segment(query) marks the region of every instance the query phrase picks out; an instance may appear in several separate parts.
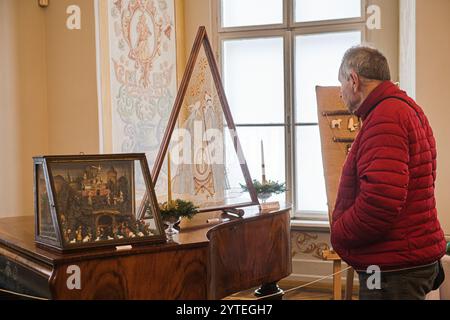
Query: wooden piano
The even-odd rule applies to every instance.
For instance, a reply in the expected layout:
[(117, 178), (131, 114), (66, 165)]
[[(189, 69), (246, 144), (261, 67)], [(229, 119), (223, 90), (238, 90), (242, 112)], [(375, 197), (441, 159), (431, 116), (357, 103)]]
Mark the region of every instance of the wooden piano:
[[(262, 295), (276, 293), (278, 289), (277, 282), (291, 274), (290, 226), (290, 208), (285, 207), (271, 213), (260, 213), (257, 206), (245, 208), (245, 215), (241, 218), (230, 216), (227, 222), (184, 229), (169, 242), (161, 245), (150, 245), (129, 247), (124, 250), (110, 249), (101, 249), (78, 253), (61, 254), (36, 247), (34, 240), (34, 217), (0, 218), (0, 289), (31, 296), (49, 299), (182, 299), (221, 299), (237, 292), (260, 286), (258, 293)], [(70, 266), (79, 266), (81, 289), (70, 289), (67, 283), (71, 273)]]

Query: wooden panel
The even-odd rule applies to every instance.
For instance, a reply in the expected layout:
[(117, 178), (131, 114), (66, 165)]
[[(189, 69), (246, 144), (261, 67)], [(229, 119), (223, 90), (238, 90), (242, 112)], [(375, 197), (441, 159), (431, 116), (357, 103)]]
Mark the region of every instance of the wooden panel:
[(71, 299), (94, 300), (112, 299), (116, 300), (127, 299), (137, 300), (142, 299), (207, 299), (207, 293), (207, 247), (193, 249), (156, 253), (128, 256), (116, 258), (89, 260), (76, 264), (80, 267), (81, 285), (81, 290), (69, 290), (67, 286), (67, 280), (70, 275), (66, 273), (69, 263), (58, 267), (52, 282), (54, 299)]
[[(342, 170), (347, 154), (348, 148), (352, 143), (360, 129), (360, 121), (357, 117), (350, 114), (340, 97), (340, 87), (316, 87), (318, 107), (319, 124), (321, 139), (322, 153), (325, 179), (329, 213), (331, 222), (331, 215), (334, 210)], [(349, 128), (349, 122), (353, 118), (353, 123), (357, 126), (355, 131), (351, 132)], [(334, 120), (336, 127), (332, 127)], [(343, 142), (334, 142), (339, 139)], [(339, 124), (340, 128), (336, 126)]]
[(211, 244), (210, 249), (211, 270), (210, 299), (220, 299), (233, 293), (267, 283), (277, 282), (291, 273), (292, 264), (290, 246), (290, 212), (285, 210), (282, 214), (270, 215), (260, 219), (236, 225), (224, 226), (215, 230), (210, 233)]

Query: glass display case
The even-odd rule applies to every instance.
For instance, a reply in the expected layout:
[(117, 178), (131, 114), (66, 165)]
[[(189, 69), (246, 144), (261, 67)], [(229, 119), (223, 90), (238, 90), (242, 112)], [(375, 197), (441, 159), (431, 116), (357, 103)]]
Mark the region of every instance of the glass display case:
[(98, 247), (165, 242), (165, 235), (145, 154), (122, 154), (116, 155), (47, 156), (34, 158), (35, 208), (36, 244), (63, 252), (69, 250)]

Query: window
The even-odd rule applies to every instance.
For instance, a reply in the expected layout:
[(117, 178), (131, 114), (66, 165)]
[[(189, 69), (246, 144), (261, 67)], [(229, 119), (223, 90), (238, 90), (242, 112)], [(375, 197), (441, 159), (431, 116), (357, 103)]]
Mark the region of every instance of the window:
[(315, 92), (315, 85), (339, 85), (337, 78), (340, 62), (346, 49), (362, 42), (364, 37), (364, 9), (366, 3), (362, 0), (247, 0), (218, 0), (218, 35), (223, 82), (249, 167), (253, 179), (262, 180), (260, 144), (264, 142), (266, 173), (268, 179), (286, 182), (289, 191), (277, 198), (294, 204), (295, 215), (300, 218), (324, 220), (328, 217)]
[(308, 22), (332, 20), (355, 18), (361, 17), (361, 0), (338, 0), (340, 1), (332, 0), (294, 0), (295, 14), (295, 22)]
[[(246, 26), (280, 24), (283, 22), (283, 0), (227, 0), (221, 2), (222, 6), (222, 19), (224, 27), (239, 27)], [(254, 8), (258, 8), (257, 14), (249, 14), (249, 12), (255, 11)]]

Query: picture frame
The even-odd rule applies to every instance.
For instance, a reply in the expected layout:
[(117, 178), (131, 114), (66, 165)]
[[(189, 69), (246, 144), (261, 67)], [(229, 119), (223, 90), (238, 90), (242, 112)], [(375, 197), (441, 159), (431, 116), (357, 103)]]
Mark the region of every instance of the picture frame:
[[(35, 229), (35, 241), (37, 245), (61, 252), (93, 248), (154, 243), (162, 243), (166, 241), (165, 234), (151, 176), (148, 167), (146, 156), (142, 154), (45, 156), (33, 158), (34, 164)], [(145, 220), (140, 211), (143, 207), (147, 212)]]

